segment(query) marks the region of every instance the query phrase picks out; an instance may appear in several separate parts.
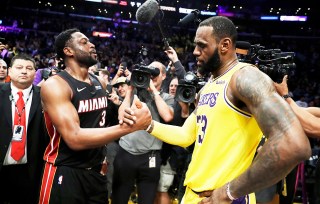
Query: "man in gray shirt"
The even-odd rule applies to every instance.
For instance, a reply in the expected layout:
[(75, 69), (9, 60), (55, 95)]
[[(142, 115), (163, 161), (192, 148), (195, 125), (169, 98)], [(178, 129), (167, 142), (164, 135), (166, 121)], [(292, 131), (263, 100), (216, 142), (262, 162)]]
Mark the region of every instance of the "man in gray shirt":
[[(114, 168), (112, 192), (112, 203), (117, 204), (127, 204), (135, 183), (137, 184), (138, 194), (138, 204), (149, 204), (154, 202), (155, 197), (160, 176), (160, 168), (161, 160), (160, 151), (162, 147), (162, 141), (154, 137), (144, 130), (140, 130), (126, 135), (119, 140), (120, 149), (114, 161)], [(162, 63), (155, 61), (148, 66), (160, 69), (159, 75), (151, 77), (149, 88), (138, 91), (138, 96), (140, 100), (145, 102), (150, 110), (153, 120), (169, 123), (173, 118), (173, 111), (174, 97), (164, 92), (162, 92), (161, 87), (163, 81), (166, 77), (166, 68)], [(132, 88), (127, 91), (126, 97), (123, 103), (132, 97), (133, 92)]]

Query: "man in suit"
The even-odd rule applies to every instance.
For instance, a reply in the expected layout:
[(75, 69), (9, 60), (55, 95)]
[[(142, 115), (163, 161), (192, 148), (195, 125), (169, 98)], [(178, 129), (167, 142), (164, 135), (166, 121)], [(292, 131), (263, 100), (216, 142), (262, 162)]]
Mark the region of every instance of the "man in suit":
[[(0, 184), (1, 189), (0, 194), (0, 204), (5, 203), (15, 204), (22, 203), (34, 204), (38, 202), (41, 173), (43, 166), (43, 155), (46, 145), (50, 142), (45, 130), (40, 97), (40, 88), (32, 85), (35, 75), (35, 61), (28, 55), (21, 54), (15, 56), (12, 60), (8, 71), (11, 78), (11, 83), (0, 84), (0, 96), (1, 100), (0, 107)], [(16, 144), (21, 144), (21, 151), (16, 150)], [(19, 100), (21, 94), (21, 99)]]

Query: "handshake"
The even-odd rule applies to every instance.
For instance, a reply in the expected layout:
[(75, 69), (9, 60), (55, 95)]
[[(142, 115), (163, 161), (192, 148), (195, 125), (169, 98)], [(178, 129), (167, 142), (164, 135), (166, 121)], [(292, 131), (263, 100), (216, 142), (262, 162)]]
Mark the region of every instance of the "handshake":
[(132, 105), (126, 100), (125, 99), (119, 108), (118, 115), (119, 123), (121, 125), (130, 126), (132, 129), (132, 131), (143, 130), (150, 130), (151, 128), (152, 118), (151, 113), (149, 109), (146, 104), (140, 101), (138, 97), (135, 94), (133, 100)]

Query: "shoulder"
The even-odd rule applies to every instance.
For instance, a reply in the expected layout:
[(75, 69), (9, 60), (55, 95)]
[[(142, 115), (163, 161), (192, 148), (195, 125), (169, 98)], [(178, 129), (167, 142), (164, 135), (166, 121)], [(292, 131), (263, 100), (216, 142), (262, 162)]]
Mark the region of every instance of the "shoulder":
[(0, 86), (0, 92), (12, 91), (11, 90), (10, 85), (11, 84), (7, 82), (5, 83), (1, 83)]
[(241, 68), (234, 73), (230, 81), (230, 83), (229, 87), (231, 90), (231, 94), (235, 96), (239, 99), (256, 99), (260, 97), (258, 96), (268, 96), (269, 93), (273, 93), (275, 90), (273, 83), (273, 82), (270, 77), (261, 71), (256, 67), (254, 65), (246, 64)]
[(42, 96), (48, 95), (50, 92), (50, 95), (57, 97), (57, 98), (64, 95), (71, 95), (71, 91), (72, 92), (69, 84), (63, 79), (58, 75), (56, 75), (51, 77), (42, 84), (40, 91)]
[(160, 95), (162, 99), (166, 101), (169, 100), (173, 100), (174, 98), (175, 97), (165, 92), (161, 92), (161, 94)]

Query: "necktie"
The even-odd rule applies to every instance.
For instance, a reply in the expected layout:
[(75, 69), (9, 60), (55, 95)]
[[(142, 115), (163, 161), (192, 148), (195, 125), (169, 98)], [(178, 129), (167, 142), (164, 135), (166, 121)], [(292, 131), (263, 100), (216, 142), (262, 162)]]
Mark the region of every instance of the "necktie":
[(18, 93), (19, 97), (18, 101), (17, 101), (15, 109), (14, 124), (12, 145), (11, 152), (11, 157), (17, 161), (18, 161), (24, 156), (25, 152), (26, 132), (26, 123), (25, 110), (25, 106), (23, 98), (23, 94), (20, 90)]

